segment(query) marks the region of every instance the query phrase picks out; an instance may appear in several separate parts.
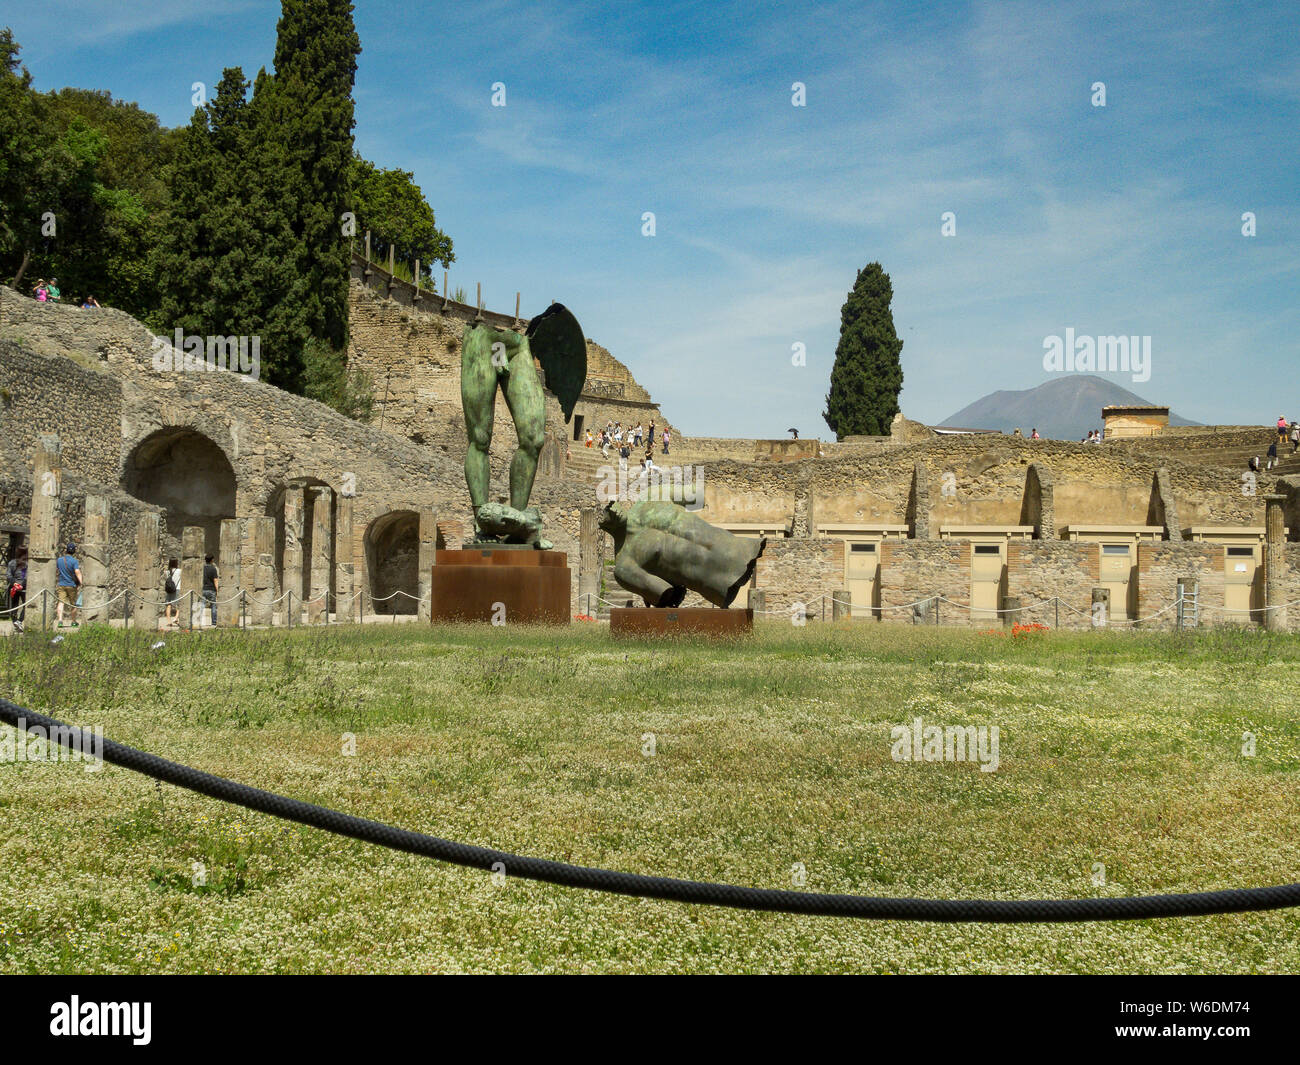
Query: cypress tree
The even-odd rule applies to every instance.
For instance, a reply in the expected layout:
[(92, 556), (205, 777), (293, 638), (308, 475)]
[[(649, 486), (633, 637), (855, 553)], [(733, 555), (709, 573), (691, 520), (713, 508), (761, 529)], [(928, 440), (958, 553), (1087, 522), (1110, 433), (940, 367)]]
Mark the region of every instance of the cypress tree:
[(278, 143), (274, 148), (263, 144), (283, 173), (288, 199), (279, 198), (294, 246), (283, 250), (292, 258), (281, 266), (290, 273), (289, 298), (293, 304), (271, 318), (279, 325), (272, 333), (304, 331), (301, 361), (302, 383), (309, 393), (327, 402), (343, 371), (348, 334), (348, 297), (350, 242), (342, 236), (342, 214), (353, 209), (350, 182), (355, 119), (352, 92), (360, 46), (349, 0), (283, 0), (274, 60), (275, 72), (262, 131)]
[(904, 381), (900, 358), (903, 342), (897, 337), (891, 311), (892, 287), (889, 277), (877, 261), (862, 269), (842, 308), (842, 324), (823, 417), (839, 439), (852, 435), (887, 435), (893, 418), (899, 411), (898, 398)]
[(165, 238), (156, 255), (156, 273), (162, 279), (160, 305), (152, 325), (167, 331), (178, 328), (189, 334), (206, 335), (215, 316), (210, 284), (212, 235), (211, 228), (215, 205), (212, 198), (220, 163), (212, 144), (206, 110), (198, 108), (180, 138), (168, 183), (171, 204)]

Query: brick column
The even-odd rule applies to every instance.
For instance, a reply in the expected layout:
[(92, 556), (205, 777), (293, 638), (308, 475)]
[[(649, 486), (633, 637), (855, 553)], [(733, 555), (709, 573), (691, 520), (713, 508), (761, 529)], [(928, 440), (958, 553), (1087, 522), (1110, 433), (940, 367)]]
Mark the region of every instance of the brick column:
[(832, 621), (838, 621), (844, 618), (852, 620), (852, 601), (850, 589), (835, 589), (833, 596)]
[(285, 493), (283, 516), (284, 520), (284, 545), (281, 572), (281, 585), (283, 594), (282, 609), (286, 611), (286, 622), (289, 609), (297, 611), (301, 609), (303, 585), (304, 490), (300, 487), (289, 487)]
[(339, 620), (359, 618), (358, 601), (356, 593), (353, 535), (353, 514), (354, 500), (351, 495), (340, 494), (337, 504), (337, 525), (335, 533), (335, 585), (337, 600), (337, 612)]
[(251, 528), (250, 533), (253, 541), (254, 565), (249, 610), (250, 625), (271, 626), (273, 622), (275, 588), (276, 584), (274, 560), (275, 540), (275, 519), (268, 516), (258, 516), (248, 519)]
[[(55, 563), (60, 552), (58, 540), (59, 505), (61, 493), (61, 443), (58, 435), (40, 435), (34, 453), (34, 478), (29, 530), (29, 547), (26, 619), (29, 625), (34, 621), (39, 628), (43, 615), (48, 625), (53, 625), (56, 603), (55, 591), (56, 577)], [(43, 610), (42, 593), (46, 593)]]
[(202, 575), (206, 542), (204, 528), (195, 526), (185, 526), (182, 532), (182, 547), (180, 597), (179, 605), (180, 623), (183, 628), (198, 627), (203, 605), (202, 592)]
[(578, 572), (578, 597), (577, 610), (596, 616), (600, 605), (598, 601), (600, 574), (604, 559), (605, 533), (599, 527), (600, 511), (596, 508), (585, 508), (580, 511), (580, 526)]
[[(1091, 594), (1092, 607), (1091, 624), (1095, 627), (1108, 627), (1111, 619), (1110, 589), (1094, 587)], [(1098, 611), (1098, 604), (1102, 604), (1102, 610)]]
[(147, 513), (140, 516), (137, 527), (136, 546), (136, 563), (132, 603), (135, 628), (151, 632), (157, 631), (160, 612), (159, 604), (165, 597), (161, 591), (160, 570), (163, 561), (160, 556), (160, 517), (158, 513)]
[(1265, 494), (1266, 532), (1264, 548), (1265, 574), (1265, 628), (1270, 631), (1286, 631), (1288, 627), (1288, 613), (1285, 603), (1285, 545), (1284, 506), (1287, 497), (1282, 494)]
[(423, 621), (431, 621), (431, 601), (432, 567), (435, 561), (437, 535), (436, 512), (431, 509), (420, 509), (419, 514), (418, 584), (418, 594), (421, 600), (418, 605), (418, 618)]
[(328, 620), (332, 568), (331, 551), (333, 544), (333, 516), (332, 512), (333, 492), (331, 488), (323, 486), (310, 489), (312, 509), (312, 543), (307, 614), (308, 623), (317, 623)]
[(88, 622), (109, 622), (108, 598), (109, 566), (108, 552), (109, 548), (110, 505), (108, 497), (100, 495), (87, 495), (84, 500), (85, 524), (83, 539), (79, 547), (79, 555), (82, 565), (84, 587), (83, 594), (83, 621)]
[(219, 570), (218, 609), (218, 620), (223, 625), (238, 626), (242, 619), (242, 606), (239, 595), (242, 584), (242, 551), (245, 528), (244, 520), (231, 518), (221, 520), (220, 527), (218, 566)]

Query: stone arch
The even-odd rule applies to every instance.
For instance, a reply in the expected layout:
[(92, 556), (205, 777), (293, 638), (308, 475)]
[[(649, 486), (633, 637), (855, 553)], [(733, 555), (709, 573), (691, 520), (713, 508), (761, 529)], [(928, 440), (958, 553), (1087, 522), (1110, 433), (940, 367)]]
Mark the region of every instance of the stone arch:
[(234, 469), (224, 450), (209, 436), (189, 426), (168, 426), (152, 432), (136, 443), (124, 460), (121, 481), (122, 488), (131, 496), (164, 509), (166, 553), (178, 554), (183, 527), (192, 525), (204, 528), (208, 551), (216, 554), (221, 520), (236, 516), (237, 481)]
[[(375, 518), (367, 528), (364, 539), (368, 596), (372, 612), (378, 614), (416, 614), (418, 609), (419, 581), (419, 514), (413, 510), (394, 510)], [(398, 590), (407, 594), (393, 596)]]

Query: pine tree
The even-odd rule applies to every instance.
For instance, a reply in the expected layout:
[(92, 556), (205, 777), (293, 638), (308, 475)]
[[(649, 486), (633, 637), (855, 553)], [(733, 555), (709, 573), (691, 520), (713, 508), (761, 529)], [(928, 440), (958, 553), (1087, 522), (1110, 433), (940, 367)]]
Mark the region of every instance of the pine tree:
[(904, 381), (900, 358), (903, 343), (896, 334), (891, 310), (892, 284), (879, 263), (873, 262), (859, 272), (856, 282), (843, 305), (841, 331), (823, 417), (839, 439), (852, 435), (888, 435), (893, 418), (899, 411), (898, 398)]

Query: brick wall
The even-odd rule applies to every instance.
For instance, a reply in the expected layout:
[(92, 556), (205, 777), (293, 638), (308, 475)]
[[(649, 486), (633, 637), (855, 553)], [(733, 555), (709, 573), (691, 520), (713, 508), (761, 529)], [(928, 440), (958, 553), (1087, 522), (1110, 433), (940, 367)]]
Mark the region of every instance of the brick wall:
[[(1090, 627), (1091, 590), (1099, 582), (1100, 544), (1052, 540), (1010, 541), (1007, 553), (1007, 596), (1020, 598), (1023, 610), (1015, 620), (1056, 626), (1058, 622), (1061, 629)], [(1056, 604), (1034, 604), (1060, 597), (1059, 612)]]
[[(767, 546), (756, 567), (757, 587), (766, 593), (766, 610), (790, 616), (791, 607), (796, 602), (804, 604), (808, 617), (821, 617), (820, 597), (827, 596), (826, 617), (830, 618), (829, 596), (844, 587), (845, 561), (845, 543), (840, 540), (774, 540), (769, 538)], [(744, 605), (739, 598), (736, 605)]]
[[(1224, 602), (1223, 545), (1200, 542), (1157, 542), (1138, 544), (1138, 619), (1147, 618), (1168, 607), (1177, 598), (1177, 579), (1190, 576), (1199, 582), (1199, 601), (1204, 606), (1223, 608)], [(1177, 612), (1171, 608), (1153, 620), (1142, 622), (1143, 628), (1172, 629), (1177, 627)], [(1221, 616), (1212, 614), (1201, 618), (1202, 624), (1210, 624), (1221, 620)]]
[(971, 542), (962, 540), (910, 541), (882, 541), (879, 583), (882, 620), (911, 622), (914, 612), (900, 608), (933, 595), (941, 595), (954, 605), (940, 604), (940, 619), (943, 624), (968, 624), (971, 583)]

